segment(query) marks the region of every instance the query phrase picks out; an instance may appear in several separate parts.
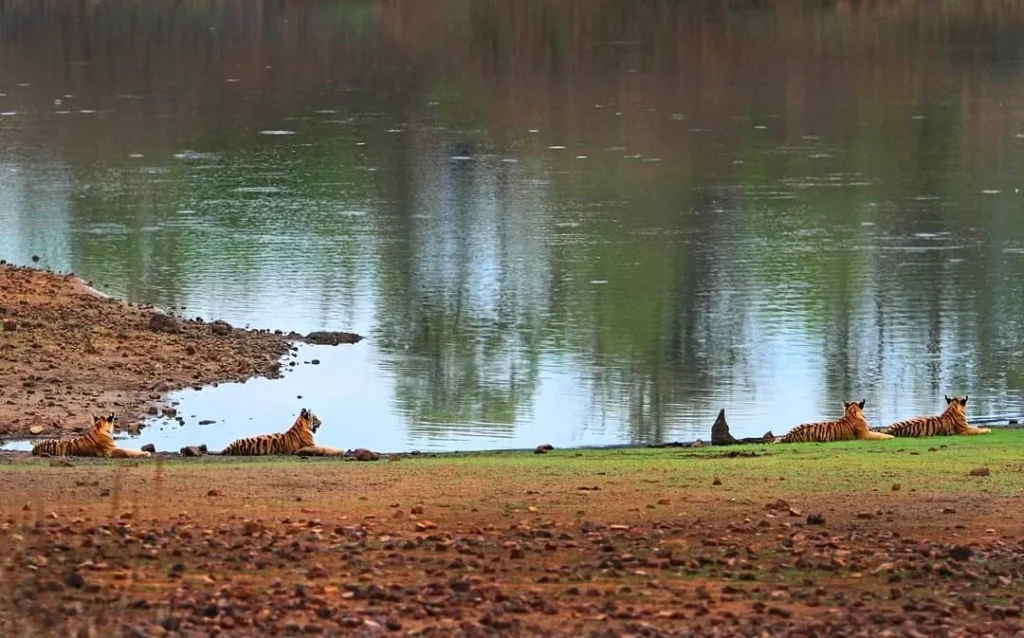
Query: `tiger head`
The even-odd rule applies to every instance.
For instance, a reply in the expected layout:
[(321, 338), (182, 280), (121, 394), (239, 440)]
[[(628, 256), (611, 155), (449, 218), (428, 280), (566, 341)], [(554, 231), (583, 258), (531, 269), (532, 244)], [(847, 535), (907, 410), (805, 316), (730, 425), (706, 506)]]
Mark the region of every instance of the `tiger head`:
[(100, 416), (92, 415), (93, 425), (93, 431), (108, 436), (112, 436), (113, 432), (114, 424), (116, 420), (116, 416), (112, 413), (108, 414), (110, 415)]
[(962, 416), (965, 415), (965, 410), (968, 400), (968, 396), (954, 397), (944, 396), (947, 404), (947, 410), (950, 410), (957, 414)]
[(304, 423), (311, 432), (315, 433), (322, 423), (320, 419), (310, 410), (303, 408), (300, 413), (299, 418), (300, 422)]
[(844, 416), (846, 416), (858, 419), (864, 419), (863, 411), (862, 411), (866, 401), (863, 398), (860, 402), (848, 401), (843, 401), (844, 409)]

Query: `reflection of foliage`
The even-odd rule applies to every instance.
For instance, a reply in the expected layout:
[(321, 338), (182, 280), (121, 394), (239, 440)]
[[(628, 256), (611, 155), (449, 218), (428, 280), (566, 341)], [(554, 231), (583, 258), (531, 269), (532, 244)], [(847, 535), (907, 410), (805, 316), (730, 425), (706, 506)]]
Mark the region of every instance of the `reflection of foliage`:
[[(1024, 224), (1010, 197), (978, 200), (981, 189), (1010, 189), (1021, 182), (1007, 130), (1020, 131), (1019, 115), (993, 98), (1019, 93), (1019, 79), (1006, 72), (1019, 57), (1022, 16), (1006, 3), (890, 2), (869, 10), (842, 1), (808, 9), (807, 3), (654, 3), (613, 1), (428, 3), (413, 10), (401, 2), (295, 3), (128, 3), (21, 3), (2, 1), (4, 65), (47, 83), (66, 76), (88, 88), (78, 94), (116, 112), (48, 140), (91, 153), (68, 172), (72, 267), (126, 294), (172, 305), (186, 295), (191, 275), (230, 267), (230, 285), (253, 295), (272, 276), (282, 299), (307, 286), (321, 293), (324, 316), (372, 295), (375, 338), (395, 376), (396, 403), (419, 431), (440, 433), (448, 423), (471, 422), (510, 428), (531, 406), (549, 360), (572, 360), (597, 406), (619, 406), (633, 440), (659, 439), (696, 406), (714, 411), (728, 387), (745, 391), (773, 345), (761, 343), (794, 331), (822, 367), (823, 406), (892, 377), (909, 361), (914, 394), (942, 394), (942, 384), (1022, 390), (1017, 309), (1023, 300), (1021, 260), (1001, 252), (1002, 240), (1024, 241)], [(992, 68), (930, 53), (952, 42), (999, 41), (980, 53)], [(29, 126), (4, 133), (25, 149), (35, 146), (39, 132)], [(215, 154), (210, 160), (166, 160), (185, 147)], [(932, 248), (953, 246), (963, 263), (951, 265), (948, 251), (897, 252), (894, 248)], [(67, 43), (48, 21), (85, 26)], [(295, 130), (295, 136), (259, 137), (263, 128)], [(918, 242), (913, 233), (951, 234)], [(494, 151), (520, 163), (502, 166)], [(66, 59), (90, 61), (67, 71)], [(143, 98), (110, 102), (121, 93)], [(119, 159), (144, 150), (144, 160)]]

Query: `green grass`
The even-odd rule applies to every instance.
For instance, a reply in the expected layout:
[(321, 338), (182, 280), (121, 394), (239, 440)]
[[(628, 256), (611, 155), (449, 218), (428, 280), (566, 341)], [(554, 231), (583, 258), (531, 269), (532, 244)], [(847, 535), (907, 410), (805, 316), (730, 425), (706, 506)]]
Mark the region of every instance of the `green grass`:
[[(529, 452), (492, 452), (452, 453), (403, 458), (400, 463), (370, 463), (344, 462), (337, 459), (300, 459), (291, 457), (170, 459), (163, 462), (168, 472), (225, 471), (269, 466), (318, 472), (327, 464), (341, 471), (377, 471), (421, 473), (438, 471), (493, 474), (521, 483), (532, 476), (541, 479), (563, 479), (580, 485), (624, 481), (671, 486), (710, 485), (715, 476), (723, 479), (725, 489), (738, 486), (750, 487), (761, 483), (787, 493), (848, 493), (861, 490), (890, 490), (893, 483), (901, 483), (901, 488), (953, 494), (976, 490), (1005, 495), (1024, 495), (1024, 430), (1007, 429), (980, 436), (807, 444), (750, 445), (691, 449), (651, 448), (556, 450), (540, 456)], [(0, 473), (23, 470), (49, 469), (49, 459), (0, 465)], [(106, 467), (126, 461), (75, 459), (75, 468)], [(970, 470), (987, 466), (989, 477), (970, 477)], [(152, 459), (141, 459), (139, 466), (153, 465)], [(730, 453), (758, 455), (729, 457)]]

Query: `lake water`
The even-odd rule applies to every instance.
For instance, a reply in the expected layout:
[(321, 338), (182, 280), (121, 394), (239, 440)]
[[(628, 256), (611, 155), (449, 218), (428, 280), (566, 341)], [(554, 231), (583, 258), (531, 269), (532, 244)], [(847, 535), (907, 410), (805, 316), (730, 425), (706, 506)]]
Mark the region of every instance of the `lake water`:
[(836, 3), (824, 8), (737, 2), (521, 2), (489, 0), (420, 2), (0, 1), (0, 259), (72, 271), (112, 294), (234, 324), (288, 330), (352, 330), (367, 336), (358, 346), (301, 349), (298, 367), (281, 380), (231, 384), (178, 395), (187, 427), (154, 422), (139, 439), (166, 448), (205, 441), (214, 449), (241, 435), (283, 429), (305, 405), (323, 418), (321, 444), (397, 451), (639, 443), (704, 437), (721, 406), (738, 436), (840, 415), (842, 399), (864, 399), (873, 425), (944, 408), (943, 394), (969, 394), (971, 415), (1021, 413), (1024, 388), (1024, 2)]

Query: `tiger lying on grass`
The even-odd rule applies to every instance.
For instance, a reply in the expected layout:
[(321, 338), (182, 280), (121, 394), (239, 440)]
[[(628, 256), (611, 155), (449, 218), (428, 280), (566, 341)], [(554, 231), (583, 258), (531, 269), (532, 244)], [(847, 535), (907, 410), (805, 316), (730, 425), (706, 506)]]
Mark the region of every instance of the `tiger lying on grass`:
[(844, 416), (839, 420), (805, 424), (800, 425), (792, 429), (788, 434), (775, 440), (776, 443), (819, 442), (864, 439), (893, 439), (892, 435), (871, 431), (862, 411), (865, 401), (858, 402), (844, 402)]
[(222, 455), (247, 456), (290, 455), (300, 453), (307, 455), (330, 456), (342, 456), (344, 451), (315, 445), (313, 435), (321, 424), (320, 419), (312, 412), (304, 408), (288, 431), (281, 433), (254, 436), (237, 440), (228, 445), (220, 454)]
[(125, 458), (146, 457), (150, 456), (150, 452), (124, 449), (116, 446), (112, 434), (114, 421), (117, 419), (113, 413), (106, 416), (93, 416), (93, 427), (85, 436), (62, 440), (43, 440), (33, 445), (32, 454), (38, 456), (68, 456)]
[(959, 397), (944, 396), (948, 407), (940, 416), (922, 416), (893, 423), (880, 431), (898, 437), (921, 437), (955, 435), (973, 435), (990, 433), (991, 429), (972, 426), (968, 424), (965, 411), (969, 396)]

